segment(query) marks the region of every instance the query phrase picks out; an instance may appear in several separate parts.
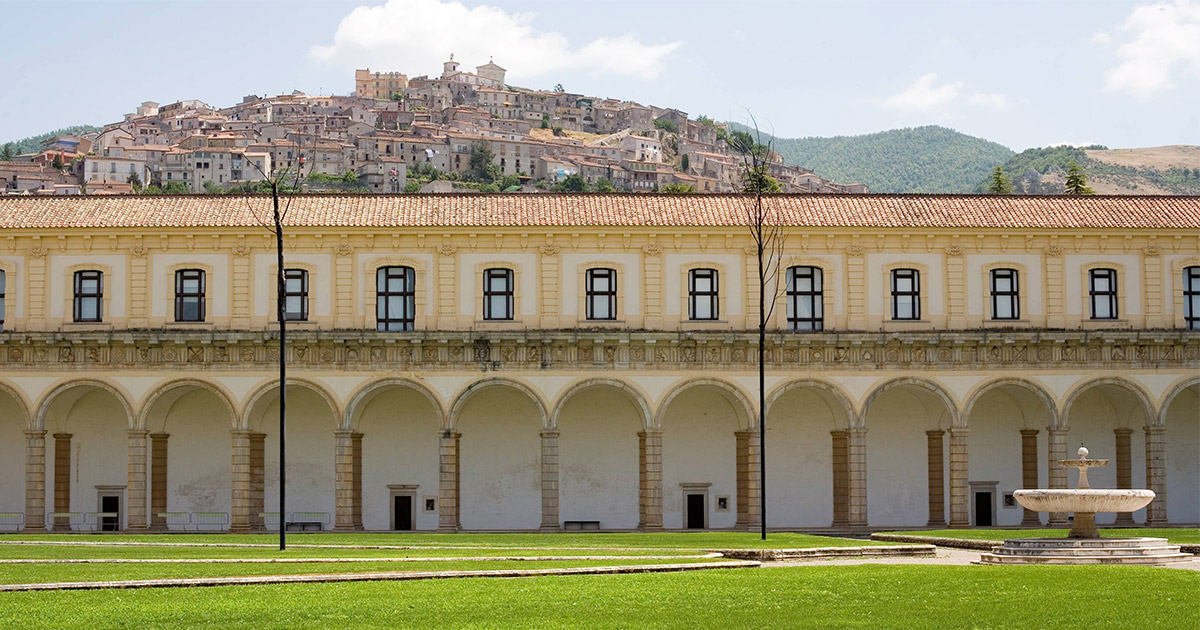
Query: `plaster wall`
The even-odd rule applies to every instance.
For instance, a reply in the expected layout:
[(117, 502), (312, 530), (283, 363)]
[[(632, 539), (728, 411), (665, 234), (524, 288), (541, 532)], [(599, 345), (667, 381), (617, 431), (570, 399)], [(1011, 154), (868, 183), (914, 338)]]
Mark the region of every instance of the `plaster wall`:
[(541, 522), (541, 483), (540, 466), (542, 417), (536, 405), (522, 392), (506, 386), (491, 386), (473, 393), (463, 408), (458, 427), (461, 434), (460, 446), (461, 488), (461, 527), (466, 530), (520, 530), (537, 529)]
[[(72, 434), (71, 449), (71, 512), (99, 512), (99, 502), (96, 486), (125, 486), (127, 481), (127, 465), (128, 449), (126, 432), (129, 426), (129, 420), (123, 407), (111, 394), (100, 390), (91, 390), (73, 401), (65, 398), (69, 393), (56, 405), (47, 421), (47, 511), (53, 510), (53, 433), (64, 432)], [(122, 505), (123, 512), (127, 507), (127, 503)]]
[[(167, 512), (228, 512), (231, 501), (231, 464), (232, 450), (230, 429), (233, 423), (228, 410), (216, 395), (204, 390), (196, 390), (187, 393), (171, 405), (164, 418), (158, 419), (147, 427), (152, 433), (168, 433), (167, 482)], [(147, 467), (148, 489), (152, 483), (152, 466)]]
[(848, 428), (848, 420), (840, 406), (831, 405), (820, 395), (811, 390), (793, 390), (780, 397), (770, 408), (766, 422), (767, 520), (768, 527), (828, 527), (833, 519), (832, 430)]
[[(929, 520), (928, 448), (926, 430), (949, 429), (949, 419), (941, 402), (932, 400), (924, 392), (910, 391), (905, 387), (897, 387), (884, 392), (875, 399), (866, 414), (866, 443), (868, 522), (870, 526), (924, 526)], [(943, 436), (944, 505), (949, 506), (949, 433)], [(944, 519), (950, 517), (947, 509)]]
[(423, 497), (437, 498), (439, 475), (439, 429), (436, 413), (426, 398), (417, 392), (403, 387), (394, 387), (379, 392), (365, 404), (357, 422), (356, 430), (362, 433), (363, 478), (362, 483), (362, 503), (363, 527), (368, 530), (388, 530), (392, 525), (391, 485), (414, 485), (414, 529), (431, 530), (438, 528), (437, 512), (424, 512)]
[(1166, 415), (1166, 434), (1165, 438), (1167, 485), (1167, 510), (1169, 521), (1175, 523), (1200, 524), (1200, 387), (1194, 385), (1176, 396)]
[(15, 400), (6, 393), (0, 391), (0, 512), (24, 512), (25, 492), (25, 434), (25, 422), (20, 408)]
[[(336, 426), (334, 413), (319, 395), (304, 387), (289, 387), (287, 391), (287, 512), (329, 512), (331, 528), (335, 505), (334, 487), (335, 475), (334, 461), (335, 453), (334, 431)], [(266, 434), (265, 445), (265, 512), (278, 512), (279, 457), (278, 396), (272, 394), (261, 399), (251, 418), (252, 430)]]
[[(663, 525), (667, 530), (684, 528), (684, 495), (680, 484), (709, 483), (707, 501), (707, 522), (710, 529), (733, 528), (736, 523), (736, 432), (739, 428), (736, 411), (723, 395), (706, 387), (696, 387), (683, 392), (673, 399), (662, 421), (663, 437)], [(730, 498), (728, 511), (716, 512), (717, 496), (726, 496)]]
[[(1145, 434), (1143, 430), (1146, 421), (1139, 406), (1135, 405), (1131, 395), (1115, 388), (1102, 386), (1090, 389), (1079, 396), (1068, 411), (1067, 459), (1074, 459), (1081, 444), (1089, 449), (1089, 458), (1110, 460), (1109, 466), (1089, 468), (1088, 473), (1089, 485), (1094, 488), (1117, 488), (1115, 438), (1114, 429), (1124, 427), (1132, 429), (1130, 438), (1132, 488), (1145, 488)], [(1094, 517), (1098, 525), (1112, 524), (1116, 518), (1116, 513), (1099, 513)], [(1074, 488), (1078, 480), (1078, 470), (1070, 467), (1067, 471), (1067, 488)], [(1145, 508), (1134, 513), (1134, 520), (1139, 523), (1145, 523)]]
[(602, 529), (632, 529), (637, 527), (639, 518), (638, 433), (642, 427), (641, 413), (624, 395), (610, 388), (594, 387), (575, 394), (565, 405), (559, 415), (559, 515), (561, 520), (598, 520)]
[[(1023, 488), (1021, 429), (1037, 429), (1039, 488), (1048, 487), (1048, 410), (1030, 394), (1021, 390), (1003, 388), (986, 392), (974, 405), (968, 424), (969, 482), (997, 481), (993, 525), (1015, 526), (1020, 524), (1024, 514), (1020, 506), (1008, 507), (1003, 506), (1003, 494)], [(970, 513), (971, 524), (976, 526), (976, 514)], [(1040, 518), (1044, 521), (1047, 515), (1041, 513)]]

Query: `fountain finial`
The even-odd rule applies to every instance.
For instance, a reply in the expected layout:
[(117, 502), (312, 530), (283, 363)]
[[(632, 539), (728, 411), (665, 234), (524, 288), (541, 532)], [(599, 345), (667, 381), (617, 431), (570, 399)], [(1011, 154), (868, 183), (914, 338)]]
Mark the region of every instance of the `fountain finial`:
[(1087, 459), (1089, 454), (1089, 450), (1081, 444), (1081, 445), (1077, 452), (1079, 459)]

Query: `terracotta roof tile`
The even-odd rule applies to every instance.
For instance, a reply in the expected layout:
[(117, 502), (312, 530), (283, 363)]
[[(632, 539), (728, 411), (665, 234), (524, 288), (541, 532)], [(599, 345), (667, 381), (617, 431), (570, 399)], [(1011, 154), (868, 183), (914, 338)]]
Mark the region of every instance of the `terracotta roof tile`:
[[(576, 194), (502, 195), (456, 194), (415, 194), (407, 195), (301, 195), (294, 197), (285, 223), (295, 226), (395, 227), (546, 226), (740, 226), (743, 222), (744, 198), (734, 195)], [(1200, 229), (1200, 197), (1146, 196), (1046, 196), (797, 194), (767, 197), (784, 223), (800, 227), (937, 228), (1045, 228)], [(126, 195), (114, 197), (0, 198), (0, 229), (191, 227), (259, 227), (256, 212), (267, 213), (268, 197), (223, 195), (155, 196)]]

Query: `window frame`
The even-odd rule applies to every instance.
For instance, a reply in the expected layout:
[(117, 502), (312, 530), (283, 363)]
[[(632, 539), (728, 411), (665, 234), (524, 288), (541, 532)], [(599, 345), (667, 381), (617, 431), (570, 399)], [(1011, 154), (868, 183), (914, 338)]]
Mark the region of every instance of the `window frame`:
[[(416, 306), (416, 272), (413, 267), (405, 265), (385, 265), (376, 268), (376, 331), (381, 332), (410, 332), (415, 330)], [(390, 306), (392, 297), (402, 298), (403, 312), (397, 317), (392, 316)], [(391, 279), (404, 278), (404, 287), (398, 291), (391, 291), (388, 287)], [(386, 279), (381, 291), (381, 279)], [(391, 275), (394, 271), (402, 275)], [(382, 307), (383, 317), (379, 316)]]
[[(618, 274), (616, 269), (608, 267), (593, 267), (585, 270), (585, 318), (590, 321), (617, 321), (617, 306), (618, 302), (617, 289)], [(607, 300), (607, 307), (608, 317), (597, 317), (595, 307), (598, 300)], [(598, 275), (606, 275), (609, 283), (607, 290), (603, 291), (596, 290), (595, 281)]]
[[(788, 267), (785, 275), (786, 317), (787, 327), (790, 332), (822, 332), (824, 328), (824, 269), (814, 265), (794, 265)], [(802, 291), (796, 288), (797, 275), (799, 270), (809, 270), (809, 289)], [(810, 300), (810, 312), (812, 317), (803, 318), (798, 315), (800, 302), (805, 299)], [(808, 327), (801, 327), (801, 324), (808, 324)]]
[[(515, 274), (513, 269), (499, 267), (490, 267), (483, 270), (483, 321), (513, 321), (515, 317), (514, 307), (515, 297)], [(499, 315), (493, 311), (492, 302), (495, 297), (504, 298), (505, 312)], [(504, 279), (504, 286), (503, 290), (493, 290), (491, 281), (495, 279)]]
[[(689, 321), (700, 321), (704, 322), (720, 320), (720, 273), (718, 269), (710, 267), (696, 267), (688, 270), (688, 311)], [(709, 300), (710, 317), (697, 317), (697, 307), (699, 300)], [(696, 282), (702, 273), (707, 276), (711, 283), (711, 289), (702, 291), (696, 289)]]
[[(1119, 297), (1118, 286), (1119, 274), (1115, 268), (1107, 267), (1097, 267), (1088, 270), (1088, 290), (1090, 313), (1089, 320), (1098, 321), (1113, 321), (1119, 319)], [(1097, 305), (1101, 303), (1099, 300), (1107, 298), (1109, 309), (1109, 315), (1104, 317), (1097, 317)], [(1096, 282), (1102, 275), (1109, 277), (1109, 289), (1105, 291), (1097, 290)]]
[[(301, 268), (284, 268), (284, 285), (282, 314), (286, 322), (309, 322), (309, 270)], [(299, 298), (300, 308), (298, 316), (294, 317), (287, 307), (288, 302), (291, 297)], [(301, 282), (300, 291), (289, 291), (288, 284), (292, 274), (297, 274)], [(277, 311), (276, 317), (280, 316)]]
[[(194, 268), (175, 269), (174, 275), (175, 281), (174, 307), (175, 323), (201, 323), (206, 321), (206, 273), (204, 269)], [(184, 310), (189, 301), (196, 301), (196, 318), (192, 319), (184, 318)], [(183, 284), (189, 280), (197, 280), (197, 289), (193, 291), (186, 291)]]
[[(103, 301), (104, 297), (103, 284), (104, 272), (96, 269), (81, 269), (73, 272), (73, 323), (96, 323), (103, 322)], [(84, 318), (82, 315), (84, 300), (95, 300), (95, 318)], [(95, 293), (84, 293), (81, 286), (85, 277), (94, 277), (96, 281), (96, 288)]]
[[(1010, 267), (997, 267), (989, 270), (989, 285), (991, 301), (991, 320), (996, 321), (1019, 321), (1021, 316), (1020, 299), (1020, 271)], [(997, 281), (1001, 274), (1009, 274), (1010, 290), (1001, 291), (997, 287)], [(999, 311), (998, 307), (1004, 300), (1008, 300), (1010, 308), (1010, 315), (1006, 317), (1001, 317), (997, 315)]]
[(1200, 265), (1190, 265), (1183, 268), (1183, 305), (1184, 329), (1193, 331), (1200, 330)]
[[(912, 267), (899, 267), (890, 270), (891, 308), (891, 321), (921, 321), (921, 299), (920, 270)], [(911, 317), (899, 317), (900, 298), (911, 298)], [(902, 291), (898, 289), (898, 282), (902, 275), (907, 275), (912, 283), (912, 289)]]

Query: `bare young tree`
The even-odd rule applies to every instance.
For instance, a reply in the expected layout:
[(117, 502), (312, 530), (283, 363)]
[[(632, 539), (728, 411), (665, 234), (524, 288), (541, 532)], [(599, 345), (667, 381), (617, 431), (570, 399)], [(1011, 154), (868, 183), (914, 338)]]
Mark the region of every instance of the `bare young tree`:
[(728, 141), (733, 150), (742, 156), (741, 175), (743, 211), (743, 219), (754, 243), (759, 284), (758, 333), (759, 401), (759, 479), (761, 534), (763, 541), (767, 538), (767, 520), (765, 447), (766, 419), (765, 350), (767, 324), (771, 319), (782, 288), (780, 279), (785, 237), (778, 204), (771, 194), (780, 192), (779, 183), (770, 176), (771, 142), (763, 143), (757, 122), (751, 114), (750, 118), (755, 134), (735, 130), (731, 133)]
[[(283, 225), (291, 206), (295, 193), (299, 191), (305, 164), (305, 160), (302, 151), (298, 151), (298, 165), (294, 173), (288, 169), (276, 170), (266, 173), (258, 162), (247, 159), (263, 177), (262, 186), (270, 193), (271, 211), (269, 219), (256, 208), (252, 198), (246, 197), (247, 206), (260, 225), (275, 236), (277, 264), (277, 315), (279, 335), (279, 545), (280, 552), (286, 550), (286, 370), (287, 363), (286, 352), (286, 287), (283, 239)], [(281, 195), (287, 196), (286, 202), (281, 209)]]

